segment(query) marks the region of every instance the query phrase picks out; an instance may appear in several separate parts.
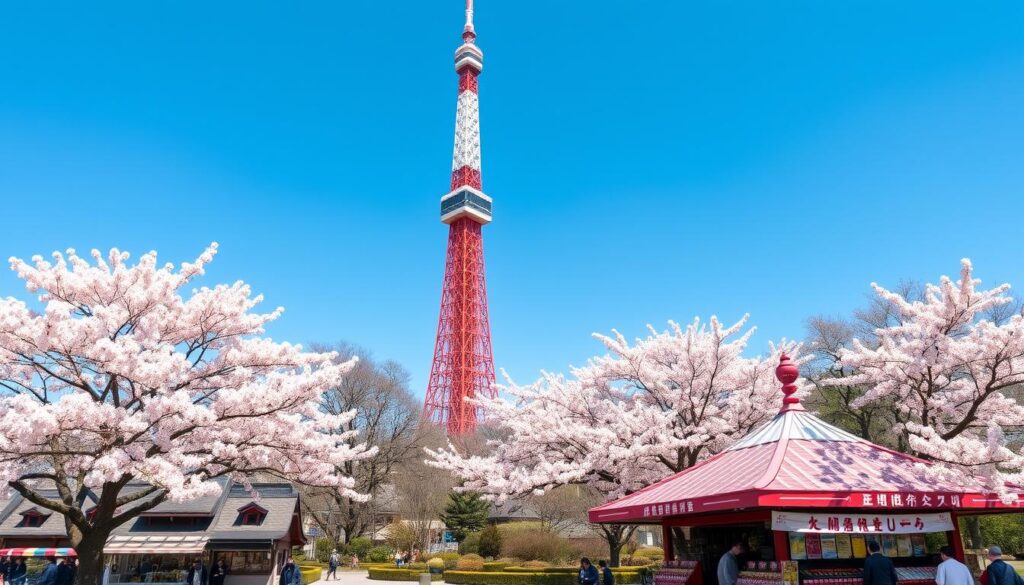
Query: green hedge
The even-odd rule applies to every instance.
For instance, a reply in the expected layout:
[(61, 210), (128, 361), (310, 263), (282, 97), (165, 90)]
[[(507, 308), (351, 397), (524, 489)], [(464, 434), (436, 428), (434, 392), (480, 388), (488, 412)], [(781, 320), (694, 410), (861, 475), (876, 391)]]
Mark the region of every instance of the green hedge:
[[(419, 581), (419, 576), (426, 572), (419, 570), (413, 570), (394, 568), (381, 569), (375, 568), (371, 568), (368, 572), (370, 580), (397, 581)], [(441, 581), (443, 577), (441, 574), (431, 574), (431, 581)]]
[(301, 578), (302, 585), (307, 585), (321, 579), (322, 571), (319, 566), (300, 566)]
[(512, 572), (483, 572), (461, 571), (445, 571), (444, 576), (445, 582), (450, 585), (575, 585), (575, 575), (571, 574)]
[[(503, 572), (518, 574), (541, 574), (568, 575), (572, 577), (574, 582), (579, 569), (574, 567), (556, 567), (538, 568), (534, 569), (521, 567), (506, 567)], [(615, 577), (617, 583), (624, 585), (641, 582), (641, 575), (650, 570), (645, 567), (620, 567), (616, 568), (612, 568), (612, 572)]]
[(483, 572), (502, 572), (512, 564), (508, 562), (496, 561), (491, 562), (483, 562)]

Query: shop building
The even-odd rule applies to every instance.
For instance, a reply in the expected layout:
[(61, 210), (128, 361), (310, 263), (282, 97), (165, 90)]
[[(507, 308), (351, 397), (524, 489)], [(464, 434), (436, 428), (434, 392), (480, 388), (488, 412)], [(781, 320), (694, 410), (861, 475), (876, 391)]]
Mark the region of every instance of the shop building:
[(722, 453), (646, 488), (590, 510), (591, 522), (617, 524), (660, 524), (666, 563), (655, 580), (676, 585), (715, 585), (717, 562), (735, 541), (744, 541), (750, 552), (740, 560), (740, 585), (859, 585), (868, 541), (877, 541), (897, 565), (901, 584), (934, 584), (934, 548), (949, 544), (963, 561), (963, 547), (957, 519), (968, 514), (1024, 513), (1024, 490), (1017, 490), (1009, 504), (993, 494), (974, 493), (957, 483), (927, 478), (925, 461), (881, 447), (828, 424), (805, 411), (795, 395), (798, 369), (785, 355), (775, 373), (783, 384), (784, 404), (778, 415)]
[[(287, 483), (252, 483), (258, 497), (253, 497), (241, 483), (222, 481), (219, 494), (180, 503), (165, 502), (115, 530), (104, 549), (110, 568), (110, 584), (147, 582), (184, 583), (187, 571), (198, 557), (210, 569), (220, 558), (225, 561), (229, 571), (225, 585), (275, 585), (280, 570), (292, 547), (304, 545), (299, 495), (293, 486)], [(63, 516), (48, 511), (39, 519), (24, 519), (37, 512), (32, 504), (16, 495), (0, 514), (0, 548), (69, 546)], [(127, 489), (145, 489), (141, 484)]]

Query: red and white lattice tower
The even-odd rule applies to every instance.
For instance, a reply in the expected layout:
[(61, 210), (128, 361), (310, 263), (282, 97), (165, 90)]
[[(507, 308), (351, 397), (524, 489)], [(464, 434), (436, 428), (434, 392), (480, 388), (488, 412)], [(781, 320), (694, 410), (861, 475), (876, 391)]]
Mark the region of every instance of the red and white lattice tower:
[(424, 417), (444, 427), (449, 436), (459, 436), (474, 431), (480, 410), (468, 402), (466, 398), (489, 397), (495, 394), (495, 373), (491, 347), (481, 227), (491, 221), (492, 199), (482, 192), (481, 158), (478, 89), (478, 78), (483, 66), (483, 52), (476, 46), (473, 19), (473, 0), (467, 0), (465, 28), (462, 37), (464, 42), (455, 53), (455, 68), (459, 78), (459, 88), (451, 185), (451, 191), (441, 198), (441, 221), (450, 227), (440, 312), (434, 355), (425, 401)]

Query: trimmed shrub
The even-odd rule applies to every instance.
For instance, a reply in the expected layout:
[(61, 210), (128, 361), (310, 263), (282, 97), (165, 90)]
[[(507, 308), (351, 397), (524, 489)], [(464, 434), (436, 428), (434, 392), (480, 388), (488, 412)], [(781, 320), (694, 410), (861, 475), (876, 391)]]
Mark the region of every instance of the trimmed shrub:
[(413, 563), (403, 564), (403, 568), (412, 571), (418, 571), (423, 572), (427, 571), (428, 567), (427, 562), (411, 562)]
[(427, 564), (428, 568), (431, 573), (442, 573), (445, 567), (443, 559), (439, 557), (434, 557), (427, 560)]
[(496, 525), (492, 524), (484, 528), (479, 535), (478, 554), (487, 558), (496, 558), (500, 556), (502, 551), (502, 535)]
[(501, 547), (501, 555), (520, 558), (528, 560), (541, 560), (554, 563), (573, 557), (572, 547), (567, 539), (545, 530), (531, 529), (529, 530), (516, 530), (503, 535)]
[[(383, 568), (371, 568), (368, 573), (368, 578), (372, 580), (395, 581), (418, 581), (420, 575), (424, 571), (411, 570), (395, 568), (381, 569)], [(443, 576), (439, 574), (431, 574), (431, 581), (441, 581)]]
[(318, 566), (300, 566), (301, 581), (302, 585), (307, 585), (321, 579), (322, 573), (322, 569)]
[(661, 561), (664, 557), (664, 552), (661, 548), (655, 547), (642, 547), (633, 553), (632, 557), (639, 557)]
[(377, 546), (372, 548), (367, 552), (366, 559), (368, 562), (375, 563), (388, 563), (394, 558), (395, 550), (386, 546)]
[(511, 565), (507, 562), (495, 561), (491, 561), (489, 562), (484, 562), (482, 570), (485, 572), (501, 572)]
[(548, 562), (537, 560), (530, 560), (522, 563), (522, 568), (527, 569), (541, 569), (550, 567), (550, 564)]
[(456, 569), (459, 571), (482, 571), (484, 566), (484, 560), (481, 556), (474, 554), (467, 554), (460, 557), (456, 563)]
[(451, 585), (575, 585), (575, 575), (566, 574), (491, 572), (447, 571), (444, 576), (445, 582)]

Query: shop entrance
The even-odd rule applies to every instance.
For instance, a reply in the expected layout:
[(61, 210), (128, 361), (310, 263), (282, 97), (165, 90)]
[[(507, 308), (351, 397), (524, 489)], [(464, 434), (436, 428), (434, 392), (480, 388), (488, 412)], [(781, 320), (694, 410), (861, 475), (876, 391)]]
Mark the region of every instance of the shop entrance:
[(717, 570), (719, 559), (739, 540), (746, 544), (748, 551), (737, 560), (742, 571), (747, 561), (775, 560), (772, 532), (761, 523), (720, 526), (691, 527), (690, 539), (685, 544), (687, 558), (699, 560), (703, 568), (703, 585), (717, 585)]

